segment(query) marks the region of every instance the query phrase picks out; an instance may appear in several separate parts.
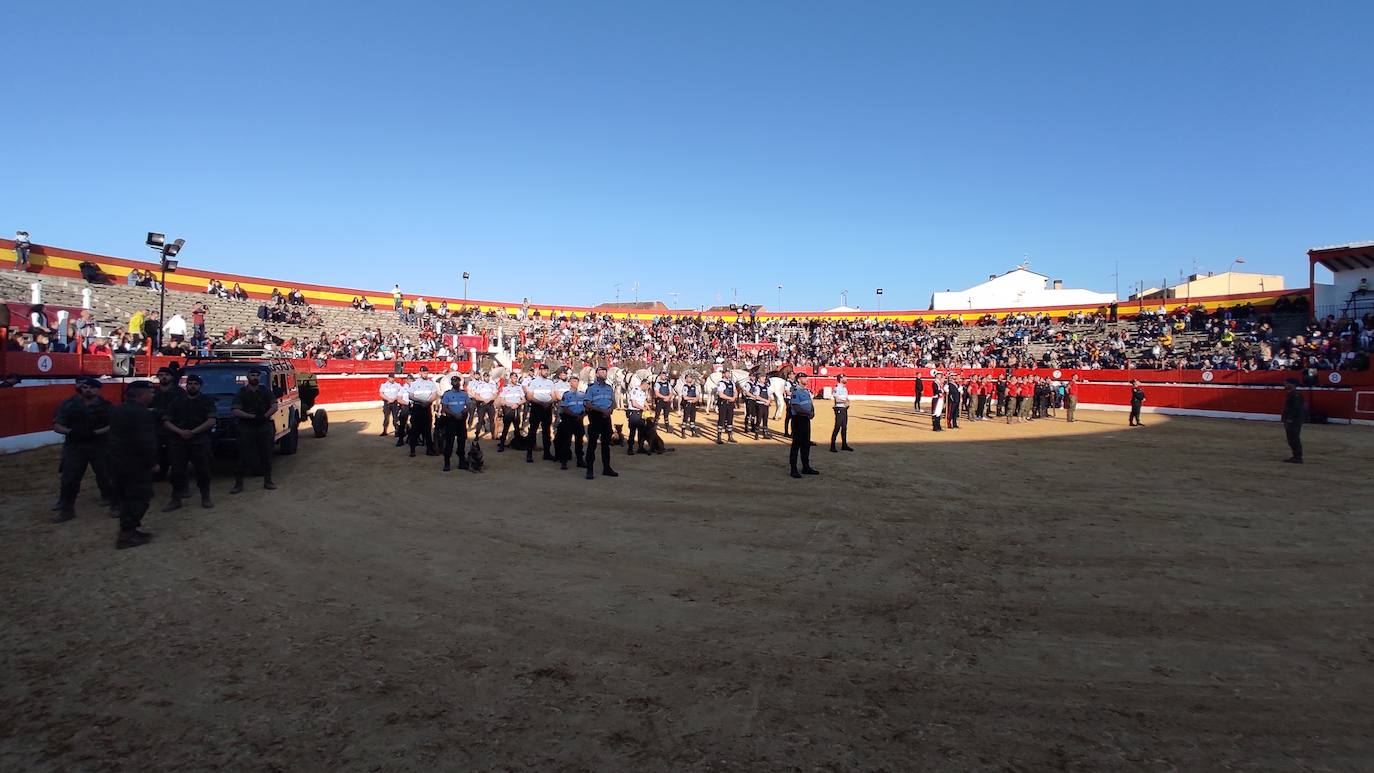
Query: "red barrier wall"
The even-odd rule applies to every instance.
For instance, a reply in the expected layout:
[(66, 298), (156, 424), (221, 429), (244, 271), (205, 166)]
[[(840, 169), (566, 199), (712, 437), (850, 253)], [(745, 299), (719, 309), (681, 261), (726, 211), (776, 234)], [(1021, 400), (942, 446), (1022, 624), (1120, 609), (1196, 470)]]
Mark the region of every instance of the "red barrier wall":
[[(1080, 405), (1126, 406), (1129, 402), (1130, 379), (1139, 377), (1147, 393), (1146, 408), (1191, 411), (1212, 415), (1246, 417), (1279, 415), (1284, 397), (1283, 381), (1290, 375), (1282, 372), (1240, 374), (1233, 372), (1215, 372), (1209, 384), (1195, 371), (1081, 371)], [(74, 393), (70, 382), (0, 390), (0, 438), (48, 431), (58, 403)], [(297, 361), (303, 371), (330, 370), (319, 377), (320, 405), (378, 402), (378, 388), (395, 363), (385, 362), (332, 362), (320, 369), (313, 361)], [(1332, 419), (1374, 421), (1374, 386), (1367, 373), (1342, 374), (1342, 383), (1303, 390), (1312, 413)], [(914, 398), (914, 369), (872, 369), (844, 368), (851, 394), (857, 397), (885, 397), (906, 400)], [(107, 381), (103, 395), (115, 403), (123, 399), (120, 382)], [(827, 369), (827, 375), (811, 379), (814, 392), (835, 385), (834, 372)], [(1265, 378), (1266, 384), (1240, 384), (1223, 376)], [(928, 398), (934, 385), (927, 371), (923, 371), (923, 394)], [(447, 363), (428, 363), (435, 374), (448, 370)], [(405, 363), (405, 372), (417, 372), (422, 363)], [(1067, 378), (1073, 372), (1061, 371), (1061, 378)], [(987, 370), (966, 372), (993, 374)], [(1053, 371), (1034, 371), (1049, 376)], [(156, 358), (155, 365), (168, 360)], [(1164, 381), (1169, 374), (1177, 380)]]

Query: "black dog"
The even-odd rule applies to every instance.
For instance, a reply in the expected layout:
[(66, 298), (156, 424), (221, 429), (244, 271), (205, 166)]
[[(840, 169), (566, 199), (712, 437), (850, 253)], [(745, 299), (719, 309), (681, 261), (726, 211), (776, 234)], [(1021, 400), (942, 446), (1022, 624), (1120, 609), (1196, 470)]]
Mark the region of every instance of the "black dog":
[(640, 441), (638, 450), (642, 453), (652, 454), (671, 453), (677, 449), (666, 447), (661, 436), (657, 430), (657, 421), (653, 419), (646, 419), (640, 431)]
[(611, 441), (611, 446), (623, 446), (625, 443), (625, 438), (623, 432), (623, 425), (617, 423), (614, 427), (613, 435)]
[(468, 468), (474, 473), (482, 471), (484, 463), (483, 453), (480, 448), (479, 442), (475, 438), (471, 443), (467, 454), (468, 464)]
[(527, 433), (522, 433), (520, 425), (518, 423), (515, 428), (515, 434), (508, 447), (515, 450), (527, 450), (533, 447), (534, 439)]

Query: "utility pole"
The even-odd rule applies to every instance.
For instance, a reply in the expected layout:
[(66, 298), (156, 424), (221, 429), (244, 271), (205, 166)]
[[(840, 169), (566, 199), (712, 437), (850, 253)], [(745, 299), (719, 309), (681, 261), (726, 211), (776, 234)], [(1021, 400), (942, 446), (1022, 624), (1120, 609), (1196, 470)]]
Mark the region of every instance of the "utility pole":
[(615, 292), (615, 303), (619, 306), (620, 300), (620, 283), (616, 283), (613, 285)]

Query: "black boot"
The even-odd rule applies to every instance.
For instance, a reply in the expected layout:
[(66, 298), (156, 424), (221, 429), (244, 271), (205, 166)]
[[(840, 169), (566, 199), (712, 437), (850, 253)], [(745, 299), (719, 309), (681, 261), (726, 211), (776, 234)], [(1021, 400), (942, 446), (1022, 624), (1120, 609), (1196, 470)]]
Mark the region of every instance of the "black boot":
[(212, 501), (208, 490), (203, 490), (201, 493), (201, 507), (205, 509), (210, 509), (214, 507), (214, 505)]
[(270, 476), (266, 476), (264, 480), (263, 488), (267, 490), (274, 490), (277, 488)]
[(241, 493), (243, 490), (243, 478), (236, 478), (235, 484), (228, 493), (232, 495)]
[(74, 511), (74, 507), (69, 505), (64, 505), (55, 516), (52, 517), (51, 522), (54, 523), (62, 523), (73, 519), (77, 516)]
[(146, 544), (152, 541), (152, 535), (135, 529), (131, 530), (121, 530), (117, 539), (116, 545), (116, 549), (124, 549), (138, 547)]
[(167, 505), (162, 508), (162, 512), (172, 512), (181, 509), (183, 505), (181, 498), (174, 496)]

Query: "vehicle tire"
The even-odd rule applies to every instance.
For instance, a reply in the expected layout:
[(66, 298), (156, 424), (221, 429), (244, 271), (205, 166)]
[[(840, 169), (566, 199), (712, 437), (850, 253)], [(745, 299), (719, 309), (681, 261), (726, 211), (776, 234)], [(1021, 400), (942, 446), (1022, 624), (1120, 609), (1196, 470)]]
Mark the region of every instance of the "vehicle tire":
[(290, 431), (279, 441), (279, 451), (281, 455), (291, 455), (296, 453), (298, 447), (299, 437), (299, 422), (295, 411), (293, 408), (289, 416), (289, 421)]
[(326, 437), (329, 427), (329, 422), (327, 414), (323, 409), (317, 409), (311, 413), (311, 421), (315, 438), (320, 438)]

